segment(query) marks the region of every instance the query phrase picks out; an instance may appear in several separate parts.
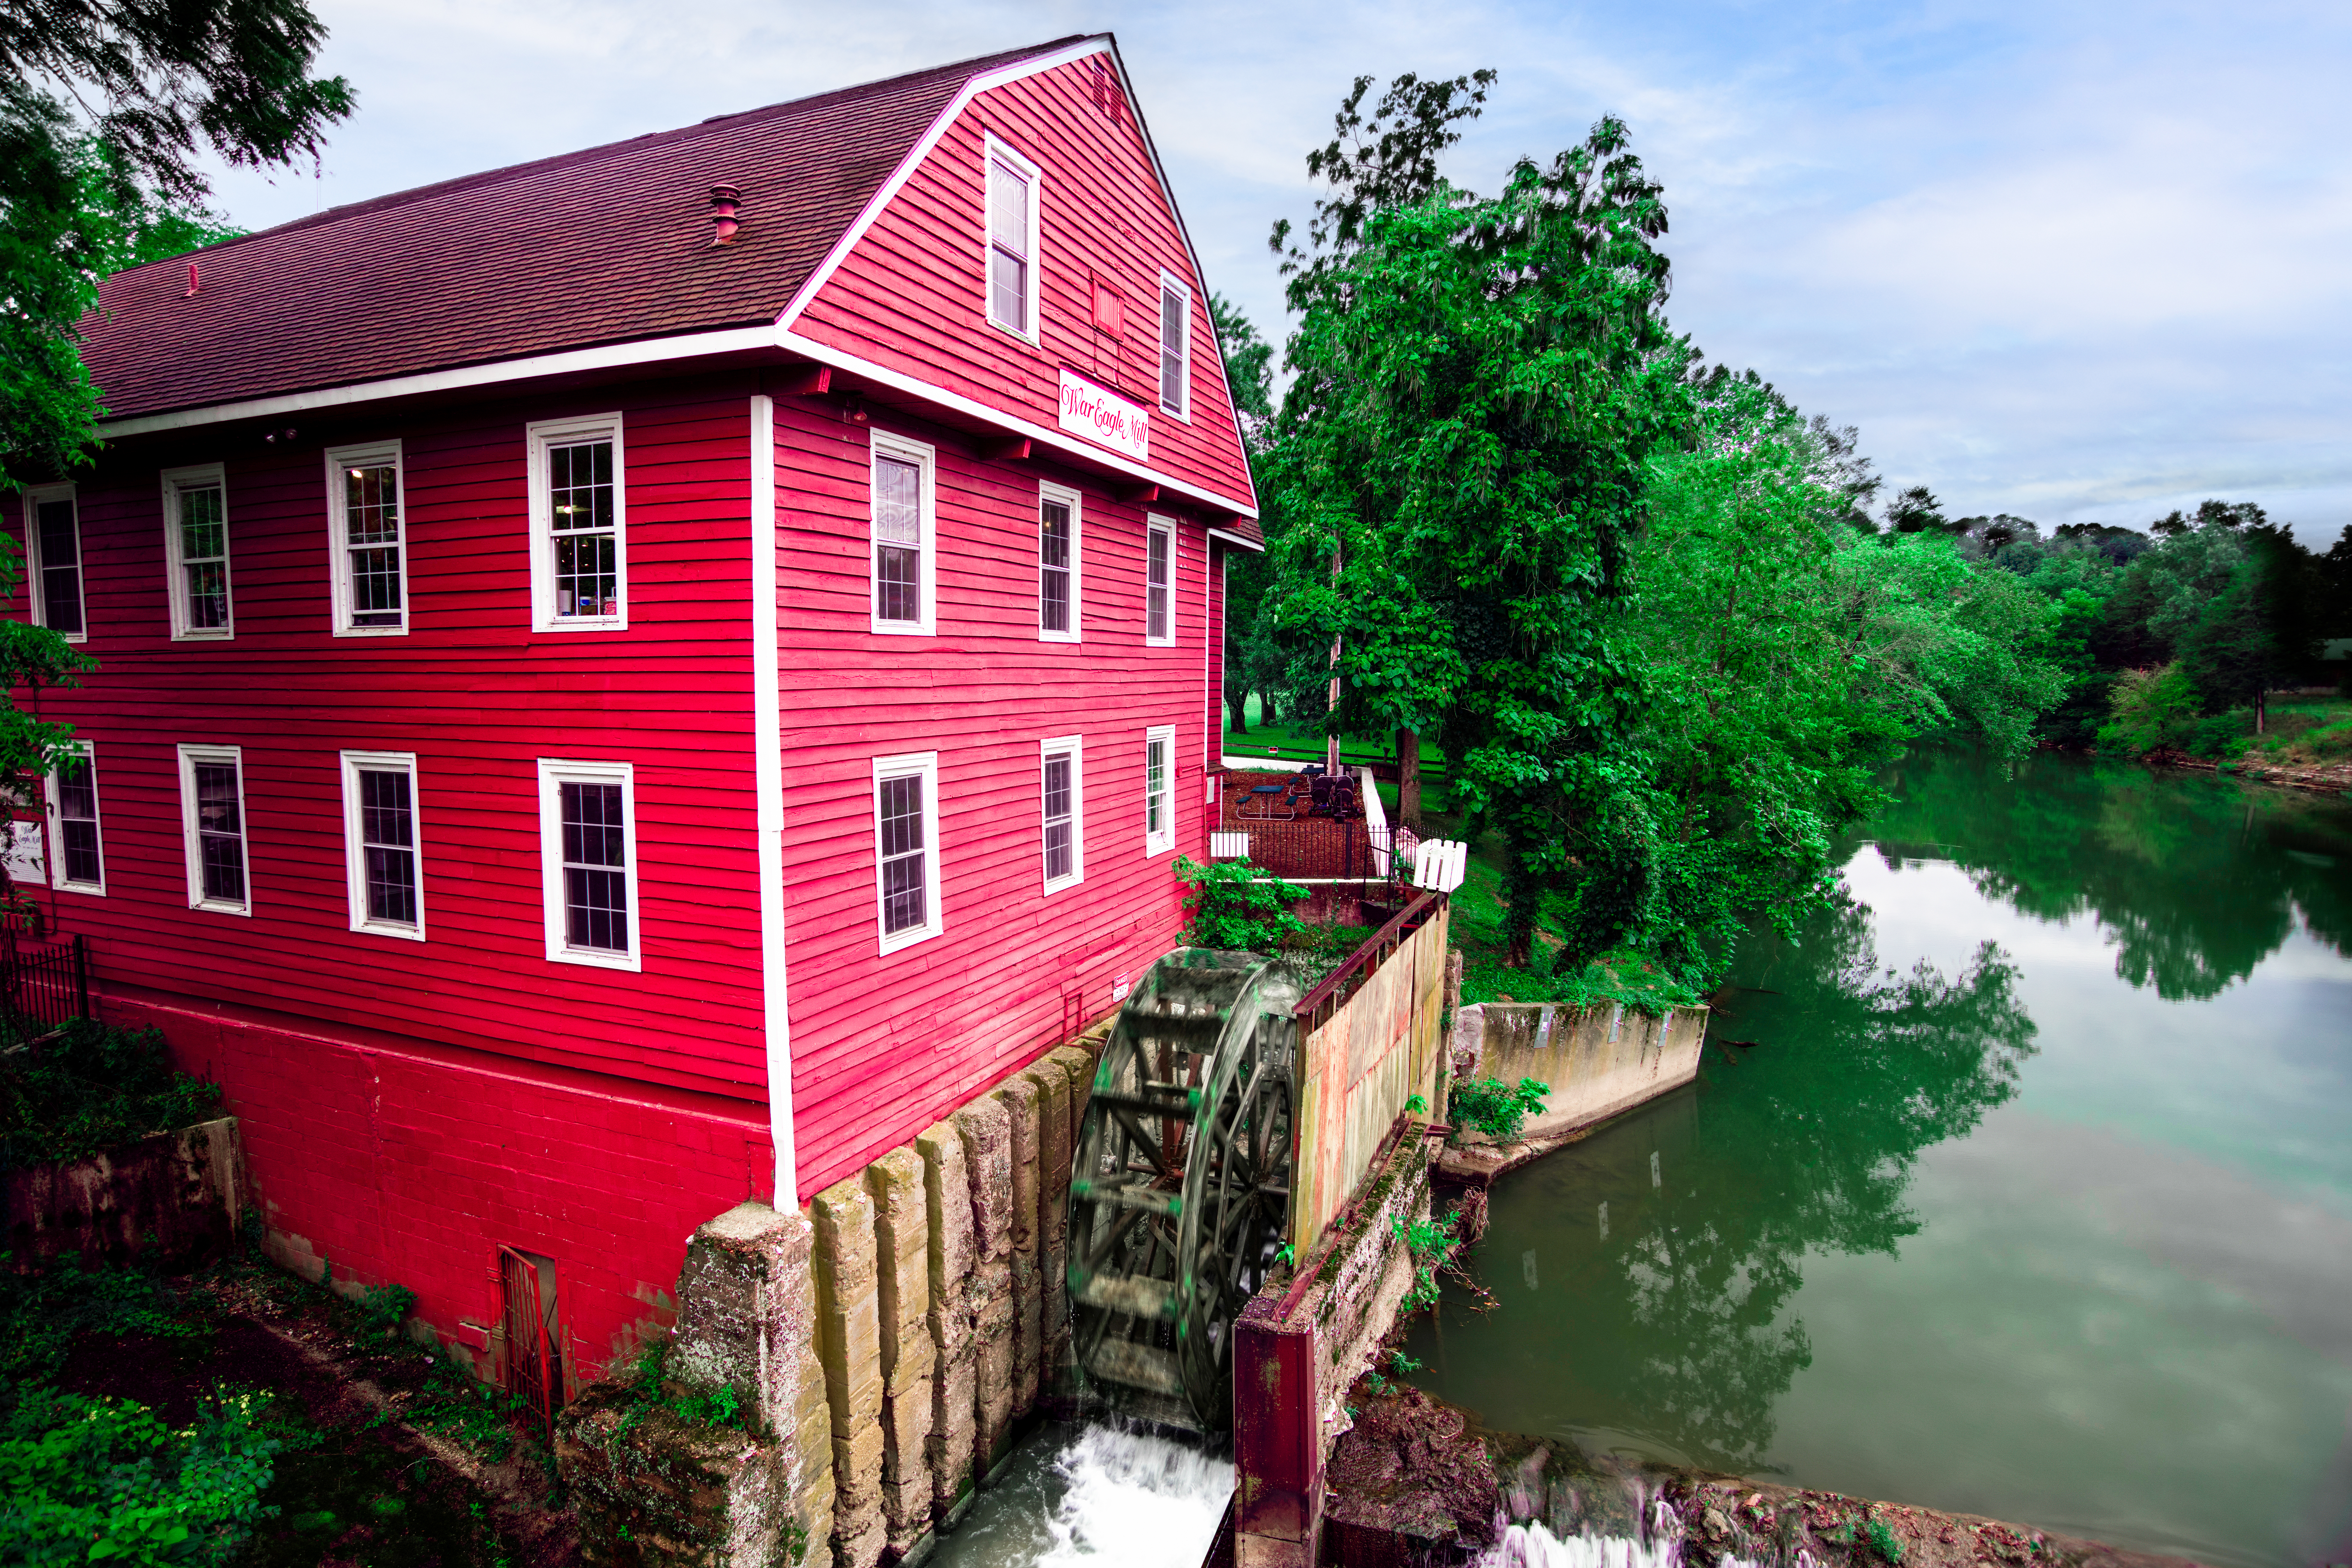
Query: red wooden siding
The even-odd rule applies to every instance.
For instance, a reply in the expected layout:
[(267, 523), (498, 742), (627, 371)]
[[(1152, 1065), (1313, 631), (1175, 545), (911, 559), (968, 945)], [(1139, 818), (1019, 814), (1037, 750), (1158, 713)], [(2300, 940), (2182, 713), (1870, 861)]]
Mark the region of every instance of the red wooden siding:
[[(1151, 409), (1150, 468), (1222, 497), (1254, 505), (1250, 480), (1208, 318), (1207, 289), (1197, 276), (1131, 112), (1112, 121), (1093, 101), (1095, 62), (1090, 57), (977, 95), (796, 320), (805, 337), (1051, 428), (1058, 420), (1058, 370), (1066, 365)], [(982, 246), (985, 218), (983, 146), (991, 132), (1042, 167), (1039, 347), (987, 323)], [(1159, 413), (1159, 289), (1162, 268), (1192, 287), (1190, 423)], [(1093, 328), (1094, 279), (1113, 283), (1125, 300), (1125, 334), (1116, 339)]]
[[(44, 716), (69, 719), (97, 748), (108, 894), (50, 893), (64, 929), (89, 934), (100, 977), (173, 994), (761, 1101), (765, 1093), (751, 754), (747, 574), (749, 386), (709, 382), (638, 386), (306, 429), (290, 453), (244, 429), (118, 444), (79, 486), (90, 651), (103, 665), (81, 690), (43, 693)], [(624, 412), (630, 630), (535, 636), (530, 629), (524, 423), (616, 408)], [(549, 963), (545, 953), (535, 759), (543, 756), (635, 763), (642, 974)], [(403, 439), (411, 629), (404, 638), (331, 637), (324, 448), (396, 436)], [(350, 748), (417, 752), (425, 943), (349, 931), (339, 752)], [(169, 642), (158, 469), (215, 459), (226, 463), (236, 638), (220, 644)], [(184, 742), (242, 746), (252, 915), (187, 908), (175, 745)]]
[[(1146, 729), (1173, 727), (1171, 794), (1176, 851), (1203, 849), (1202, 750), (1207, 584), (1204, 530), (1179, 521), (1175, 646), (1144, 645), (1144, 508), (1118, 503), (1085, 478), (1045, 464), (982, 462), (947, 432), (878, 416), (876, 426), (938, 446), (937, 636), (875, 636), (868, 622), (868, 433), (821, 405), (784, 401), (777, 416), (785, 878), (798, 1182), (807, 1194), (853, 1172), (1060, 1040), (1066, 1005), (1091, 1017), (1111, 1005), (1113, 984), (1178, 942), (1181, 919), (1173, 851), (1146, 858), (1141, 794)], [(871, 762), (879, 755), (938, 751), (942, 935), (881, 957), (877, 925)], [(1041, 478), (1081, 490), (1079, 643), (1036, 640), (1036, 519)], [(1043, 893), (1039, 742), (1082, 734), (1084, 882), (1049, 896)]]

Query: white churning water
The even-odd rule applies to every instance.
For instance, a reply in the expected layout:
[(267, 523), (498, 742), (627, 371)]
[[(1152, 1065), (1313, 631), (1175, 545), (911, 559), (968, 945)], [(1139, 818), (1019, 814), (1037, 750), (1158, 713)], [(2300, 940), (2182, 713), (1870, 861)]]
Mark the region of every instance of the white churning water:
[[(1507, 1525), (1501, 1539), (1480, 1561), (1477, 1568), (1680, 1568), (1682, 1558), (1679, 1534), (1661, 1529), (1649, 1542), (1623, 1537), (1579, 1534), (1562, 1540), (1539, 1522)], [(1726, 1556), (1721, 1568), (1759, 1568), (1745, 1560)], [(1661, 1524), (1671, 1519), (1661, 1504)], [(1810, 1561), (1800, 1563), (1796, 1568), (1811, 1568)]]
[(1118, 1568), (1200, 1568), (1234, 1485), (1232, 1462), (1157, 1436), (1092, 1425), (1080, 1428), (1052, 1426), (1031, 1436), (998, 1483), (982, 1494), (959, 1529), (942, 1538), (930, 1563), (945, 1568), (1061, 1568), (1078, 1563), (1117, 1564)]

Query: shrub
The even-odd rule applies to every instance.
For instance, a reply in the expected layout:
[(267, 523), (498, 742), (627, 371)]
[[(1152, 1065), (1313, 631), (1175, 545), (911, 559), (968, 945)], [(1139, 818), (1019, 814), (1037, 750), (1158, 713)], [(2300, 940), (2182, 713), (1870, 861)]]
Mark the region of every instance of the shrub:
[(1184, 905), (1190, 919), (1185, 939), (1193, 945), (1214, 949), (1271, 952), (1287, 937), (1307, 929), (1287, 906), (1308, 896), (1307, 889), (1277, 879), (1246, 861), (1223, 861), (1204, 865), (1180, 855), (1174, 868), (1179, 880), (1196, 885)]
[(26, 1391), (0, 1423), (0, 1561), (47, 1568), (96, 1562), (131, 1565), (226, 1562), (241, 1548), (256, 1522), (277, 1513), (259, 1500), (271, 1478), (278, 1442), (262, 1435), (258, 1420), (268, 1396), (242, 1394), (211, 1400), (189, 1428), (174, 1431), (142, 1405), (37, 1388)]
[(122, 1030), (90, 1020), (73, 1020), (40, 1045), (0, 1059), (0, 1169), (87, 1158), (102, 1148), (217, 1117), (223, 1092), (218, 1085), (172, 1069), (160, 1030)]
[(1533, 1079), (1522, 1079), (1516, 1089), (1506, 1086), (1499, 1079), (1489, 1078), (1454, 1084), (1449, 1092), (1448, 1119), (1459, 1129), (1475, 1130), (1502, 1143), (1517, 1141), (1526, 1117), (1543, 1113), (1549, 1086)]
[(2153, 669), (2122, 671), (2116, 679), (2110, 691), (2110, 721), (2097, 731), (2100, 750), (2137, 755), (2165, 747), (2187, 750), (2193, 725), (2200, 716), (2201, 701), (2192, 682), (2176, 662)]

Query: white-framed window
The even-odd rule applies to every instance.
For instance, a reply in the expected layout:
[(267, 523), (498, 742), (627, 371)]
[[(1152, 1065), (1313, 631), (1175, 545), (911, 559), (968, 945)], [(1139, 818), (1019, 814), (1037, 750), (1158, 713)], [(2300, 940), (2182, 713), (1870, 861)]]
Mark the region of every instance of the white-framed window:
[(400, 636), (408, 630), (402, 447), (397, 440), (331, 449), (327, 454), (334, 636)]
[(1186, 283), (1164, 270), (1160, 279), (1160, 404), (1162, 410), (1181, 420), (1189, 421), (1191, 316), (1192, 292)]
[(26, 550), (29, 607), (34, 623), (57, 632), (68, 643), (81, 643), (87, 638), (83, 567), (78, 521), (78, 497), (75, 486), (68, 483), (29, 488), (24, 491)]
[(538, 763), (547, 950), (549, 960), (636, 972), (641, 970), (633, 763), (540, 759)]
[(51, 837), (50, 879), (53, 888), (102, 896), (106, 890), (97, 772), (92, 744), (85, 741), (70, 742), (78, 763), (50, 773), (47, 779), (47, 802)]
[(1034, 343), (1037, 341), (1037, 297), (1041, 173), (1037, 165), (991, 135), (985, 141), (983, 173), (986, 189), (986, 266), (987, 321)]
[(1038, 548), (1039, 591), (1038, 634), (1040, 640), (1078, 642), (1081, 634), (1080, 565), (1081, 499), (1076, 490), (1051, 483), (1040, 483)]
[(1147, 519), (1146, 558), (1146, 643), (1152, 646), (1174, 645), (1174, 595), (1176, 560), (1176, 531), (1171, 520), (1150, 516)]
[(178, 748), (188, 900), (190, 908), (243, 915), (251, 914), (247, 820), (242, 796), (241, 747), (181, 743)]
[(627, 629), (625, 467), (621, 414), (614, 414), (527, 425), (534, 630), (546, 632)]
[(1147, 857), (1155, 856), (1170, 851), (1174, 845), (1172, 773), (1174, 764), (1174, 726), (1160, 726), (1148, 729), (1144, 747), (1143, 803)]
[(234, 636), (224, 466), (215, 463), (164, 470), (161, 476), (172, 640), (227, 640)]
[(341, 753), (351, 930), (423, 941), (425, 935), (421, 874), (421, 845), (417, 809), (417, 762), (414, 753), (347, 751)]
[(929, 635), (935, 630), (935, 449), (929, 445), (877, 432), (871, 437), (871, 630), (879, 633)]
[(1041, 743), (1041, 798), (1043, 889), (1048, 894), (1083, 881), (1083, 741), (1077, 735), (1045, 739)]
[(877, 865), (877, 908), (880, 951), (886, 954), (940, 934), (943, 928), (940, 898), (938, 753), (933, 752), (876, 758), (873, 764)]

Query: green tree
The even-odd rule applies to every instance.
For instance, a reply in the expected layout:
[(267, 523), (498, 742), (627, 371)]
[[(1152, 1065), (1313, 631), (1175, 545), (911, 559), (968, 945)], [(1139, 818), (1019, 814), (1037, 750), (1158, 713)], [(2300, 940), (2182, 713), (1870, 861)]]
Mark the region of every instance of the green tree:
[(1623, 615), (1638, 659), (1641, 690), (1615, 808), (1638, 850), (1621, 905), (1598, 911), (1581, 891), (1572, 913), (1590, 929), (1560, 956), (1580, 963), (1584, 949), (1613, 939), (1655, 957), (1688, 984), (1709, 985), (1750, 916), (1761, 910), (1783, 929), (1832, 896), (1836, 834), (1884, 803), (1876, 775), (1910, 739), (1937, 732), (1969, 736), (2011, 758), (2026, 750), (2032, 718), (2063, 692), (2065, 678), (2047, 650), (2051, 607), (2010, 574), (1973, 569), (1940, 531), (1873, 537), (1848, 527), (1841, 452), (1751, 372), (1705, 383), (1688, 444), (1653, 455), (1646, 486), (1647, 521), (1633, 552), (1637, 591)]
[(97, 303), (99, 279), (124, 262), (171, 254), (170, 245), (205, 242), (219, 225), (201, 205), (208, 188), (196, 160), (205, 152), (236, 167), (278, 168), (317, 154), (327, 126), (350, 113), (353, 96), (343, 79), (308, 75), (325, 31), (302, 0), (204, 0), (171, 5), (124, 0), (59, 0), (0, 11), (0, 287), (8, 307), (0, 316), (0, 484), (19, 483), (33, 471), (62, 471), (83, 460), (93, 441), (101, 396), (79, 361), (79, 322)]
[[(1454, 764), (1455, 795), (1501, 837), (1507, 855), (1507, 945), (1523, 963), (1543, 900), (1611, 859), (1609, 734), (1622, 723), (1631, 691), (1607, 610), (1628, 588), (1623, 567), (1640, 500), (1643, 457), (1680, 426), (1685, 355), (1656, 314), (1666, 290), (1665, 209), (1617, 120), (1603, 120), (1586, 141), (1543, 167), (1523, 160), (1492, 200), (1441, 184), (1412, 203), (1356, 216), (1351, 195), (1321, 205), (1313, 234), (1333, 247), (1292, 265), (1291, 300), (1302, 318), (1287, 355), (1294, 374), (1265, 472), (1284, 628), (1312, 647), (1338, 642), (1352, 724), (1435, 734)], [(1452, 132), (1443, 120), (1402, 141), (1425, 149)], [(1430, 168), (1427, 159), (1399, 158), (1410, 172)]]
[(1941, 504), (1925, 485), (1914, 485), (1901, 491), (1886, 507), (1886, 520), (1889, 531), (1898, 533), (1909, 533), (1930, 530), (1943, 530), (1948, 526), (1941, 511)]
[(1264, 340), (1238, 305), (1222, 294), (1210, 295), (1211, 314), (1223, 353), (1223, 363), (1236, 411), (1242, 417), (1242, 432), (1245, 447), (1255, 448), (1262, 437), (1265, 427), (1273, 418), (1272, 344)]

